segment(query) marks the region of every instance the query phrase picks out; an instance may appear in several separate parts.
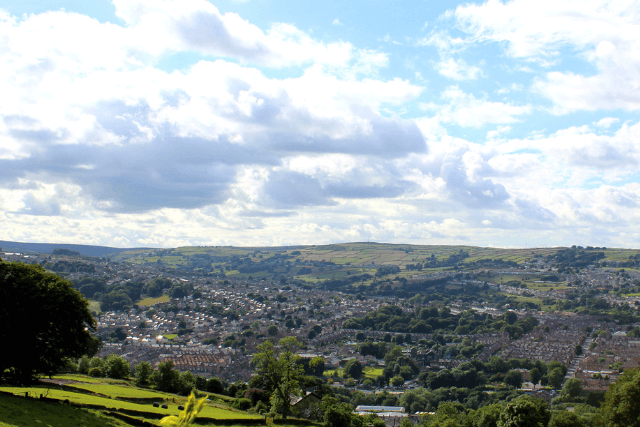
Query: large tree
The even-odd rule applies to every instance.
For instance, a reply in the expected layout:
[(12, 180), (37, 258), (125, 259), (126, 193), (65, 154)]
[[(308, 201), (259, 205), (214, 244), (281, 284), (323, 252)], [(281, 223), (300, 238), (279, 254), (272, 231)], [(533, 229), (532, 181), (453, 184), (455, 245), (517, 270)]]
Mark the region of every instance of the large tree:
[(497, 425), (499, 427), (543, 427), (548, 425), (550, 418), (550, 412), (546, 403), (541, 399), (536, 399), (526, 395), (522, 395), (506, 404), (501, 413)]
[(66, 364), (69, 358), (78, 358), (86, 354), (92, 355), (98, 350), (99, 342), (92, 334), (95, 329), (96, 323), (89, 310), (87, 300), (66, 280), (54, 274), (46, 272), (41, 266), (0, 261), (0, 325), (0, 340), (3, 344), (3, 350), (0, 356), (0, 379), (20, 383), (26, 383), (41, 374), (50, 375), (55, 373)]
[(265, 388), (271, 395), (271, 401), (273, 408), (285, 418), (291, 414), (292, 398), (301, 394), (300, 381), (304, 374), (302, 366), (298, 362), (300, 358), (297, 353), (301, 346), (295, 337), (288, 336), (280, 340), (277, 346), (270, 341), (266, 341), (258, 346), (258, 352), (254, 355), (251, 363), (254, 367), (256, 375)]
[(614, 427), (639, 427), (640, 425), (640, 394), (640, 370), (634, 369), (625, 372), (620, 376), (617, 382), (611, 385), (605, 396), (605, 401), (600, 409), (604, 425)]

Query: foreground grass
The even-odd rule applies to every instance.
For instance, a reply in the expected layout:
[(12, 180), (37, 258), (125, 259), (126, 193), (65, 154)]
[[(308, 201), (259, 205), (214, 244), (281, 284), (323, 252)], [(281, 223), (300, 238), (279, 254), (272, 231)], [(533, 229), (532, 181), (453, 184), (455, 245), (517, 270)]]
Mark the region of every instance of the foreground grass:
[(119, 420), (107, 417), (96, 411), (76, 408), (65, 405), (44, 403), (34, 399), (25, 399), (12, 396), (0, 395), (0, 427), (44, 426), (55, 427), (128, 427), (129, 425)]
[[(183, 397), (175, 397), (175, 402), (171, 401), (168, 404), (168, 409), (156, 408), (149, 404), (140, 404), (111, 399), (103, 397), (72, 392), (64, 390), (50, 389), (39, 387), (0, 387), (0, 391), (3, 391), (18, 395), (24, 396), (24, 392), (29, 392), (30, 396), (37, 396), (43, 394), (50, 398), (62, 400), (68, 399), (71, 402), (104, 406), (108, 408), (119, 408), (137, 411), (153, 412), (165, 415), (179, 415), (178, 405), (183, 404), (187, 399)], [(248, 419), (261, 418), (260, 416), (252, 415), (242, 412), (238, 412), (226, 409), (206, 405), (200, 413), (200, 416), (218, 419)]]

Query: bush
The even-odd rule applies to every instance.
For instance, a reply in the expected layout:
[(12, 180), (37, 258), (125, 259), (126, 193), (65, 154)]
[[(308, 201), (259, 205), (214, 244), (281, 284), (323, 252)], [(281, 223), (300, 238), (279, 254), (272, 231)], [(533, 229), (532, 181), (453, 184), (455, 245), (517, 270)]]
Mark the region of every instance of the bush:
[(240, 410), (246, 411), (253, 407), (251, 400), (246, 398), (236, 398), (232, 404), (233, 408)]
[(95, 368), (90, 368), (88, 372), (88, 375), (92, 377), (104, 377), (104, 373), (102, 369), (98, 367), (93, 367)]

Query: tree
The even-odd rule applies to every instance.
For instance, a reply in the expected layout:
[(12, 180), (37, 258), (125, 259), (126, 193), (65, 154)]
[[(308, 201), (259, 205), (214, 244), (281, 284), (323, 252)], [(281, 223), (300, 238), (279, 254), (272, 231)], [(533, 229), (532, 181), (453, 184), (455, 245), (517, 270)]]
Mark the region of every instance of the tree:
[(78, 365), (78, 373), (87, 375), (90, 368), (89, 364), (90, 362), (90, 358), (86, 356), (84, 356), (79, 360)]
[(278, 332), (278, 327), (275, 325), (271, 325), (267, 327), (266, 331), (268, 335), (273, 336), (277, 336)]
[(323, 375), (325, 367), (325, 362), (323, 357), (321, 356), (316, 356), (309, 361), (309, 367), (312, 374), (317, 376), (320, 377)]
[(504, 380), (505, 384), (518, 388), (522, 386), (523, 381), (521, 372), (516, 370), (510, 370), (505, 376)]
[(619, 377), (617, 382), (611, 385), (605, 396), (605, 401), (600, 409), (604, 424), (609, 427), (639, 427), (640, 425), (640, 393), (640, 372), (637, 368), (625, 372)]
[(99, 341), (91, 335), (97, 325), (89, 310), (87, 301), (67, 280), (46, 271), (40, 266), (0, 261), (0, 324), (5, 325), (0, 330), (0, 343), (12, 343), (11, 351), (3, 351), (0, 361), (0, 380), (18, 383), (29, 382), (40, 374), (51, 375), (66, 365), (68, 358), (76, 359), (86, 354), (94, 355), (99, 346)]
[(496, 427), (497, 423), (499, 419), (502, 408), (499, 404), (493, 404), (482, 407), (478, 409), (475, 415), (475, 425), (479, 427)]
[(206, 391), (210, 392), (211, 393), (222, 394), (224, 391), (224, 386), (220, 379), (216, 377), (215, 377), (208, 379), (206, 386)]
[(586, 425), (579, 416), (572, 412), (562, 411), (556, 411), (551, 417), (548, 427), (583, 427)]
[(158, 365), (158, 373), (157, 386), (159, 390), (169, 392), (173, 392), (177, 391), (179, 379), (180, 375), (179, 372), (174, 370), (174, 363), (171, 359), (170, 361), (163, 362)]
[(270, 341), (265, 341), (258, 346), (258, 351), (253, 357), (251, 363), (255, 369), (257, 380), (264, 384), (264, 389), (270, 393), (272, 407), (285, 418), (291, 413), (292, 399), (301, 394), (299, 381), (303, 378), (304, 374), (297, 352), (302, 344), (294, 337), (289, 336), (281, 339), (277, 347)]
[(126, 360), (121, 357), (114, 354), (110, 354), (105, 361), (106, 369), (105, 373), (107, 377), (118, 379), (124, 379), (130, 377), (130, 365)]
[(358, 379), (362, 376), (363, 370), (362, 364), (356, 359), (352, 358), (345, 364), (344, 369), (344, 374), (348, 377)]
[(177, 390), (179, 394), (183, 395), (187, 395), (191, 393), (195, 388), (196, 378), (191, 372), (187, 371), (179, 374), (177, 385)]
[(508, 402), (500, 414), (500, 418), (498, 422), (498, 427), (542, 427), (547, 426), (550, 418), (550, 413), (547, 404), (541, 399), (537, 399), (524, 395)]
[(135, 383), (139, 386), (143, 386), (149, 384), (150, 378), (153, 372), (153, 368), (149, 362), (144, 361), (139, 363), (139, 364), (135, 366)]
[(542, 378), (542, 374), (538, 368), (536, 367), (532, 368), (530, 371), (529, 377), (530, 375), (530, 380), (534, 385), (538, 383), (541, 379)]
[(400, 387), (404, 384), (405, 380), (404, 379), (402, 376), (396, 376), (392, 378), (391, 378), (390, 382), (393, 387)]
[(145, 284), (143, 288), (144, 293), (151, 297), (158, 297), (162, 295), (162, 291), (167, 288), (171, 288), (172, 283), (169, 279), (158, 277)]
[(508, 311), (504, 316), (505, 321), (510, 325), (513, 325), (518, 319), (516, 312)]
[(582, 381), (577, 378), (569, 378), (565, 383), (562, 388), (561, 396), (564, 398), (575, 399), (581, 395), (582, 391)]
[(564, 375), (561, 368), (554, 368), (549, 371), (548, 376), (548, 381), (551, 386), (556, 389), (561, 387), (562, 383), (563, 378), (564, 380)]
[(326, 396), (322, 398), (321, 407), (324, 413), (324, 423), (326, 427), (349, 427), (352, 425), (353, 411), (352, 407), (347, 403), (343, 403), (333, 397)]

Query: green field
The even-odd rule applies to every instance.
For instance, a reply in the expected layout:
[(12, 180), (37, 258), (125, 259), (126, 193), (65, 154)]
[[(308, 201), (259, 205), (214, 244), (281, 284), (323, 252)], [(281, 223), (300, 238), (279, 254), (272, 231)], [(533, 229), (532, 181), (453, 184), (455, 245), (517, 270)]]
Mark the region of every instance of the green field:
[(76, 408), (64, 405), (52, 404), (43, 403), (35, 399), (24, 399), (16, 397), (2, 395), (0, 398), (0, 427), (37, 426), (64, 427), (127, 427), (130, 425), (116, 419), (107, 417), (98, 411)]
[(380, 377), (383, 373), (383, 368), (379, 367), (366, 366), (363, 370), (363, 373), (366, 378), (369, 378), (375, 380), (379, 375)]
[(93, 300), (89, 300), (89, 310), (96, 313), (101, 313), (100, 303), (97, 301)]
[(151, 306), (160, 303), (168, 302), (170, 297), (166, 295), (162, 295), (162, 296), (154, 298), (145, 298), (140, 300), (135, 304), (146, 306)]
[(74, 374), (71, 374), (67, 375), (58, 375), (51, 377), (54, 379), (59, 379), (79, 381), (89, 383), (104, 383), (106, 379), (102, 378), (97, 378), (91, 377), (84, 375)]
[(140, 389), (132, 387), (127, 387), (108, 384), (94, 384), (74, 383), (67, 386), (90, 391), (95, 393), (113, 397), (151, 398), (157, 398), (160, 400), (174, 396), (168, 394)]
[[(513, 249), (466, 246), (420, 245), (368, 243), (345, 243), (339, 244), (286, 247), (180, 247), (172, 249), (134, 250), (115, 254), (111, 259), (139, 264), (155, 265), (159, 261), (163, 266), (171, 268), (186, 266), (190, 263), (190, 257), (197, 254), (204, 254), (221, 259), (236, 256), (247, 258), (256, 263), (278, 255), (288, 255), (292, 266), (298, 260), (305, 264), (309, 262), (331, 262), (340, 268), (334, 269), (329, 266), (311, 266), (311, 273), (298, 275), (301, 267), (294, 266), (285, 274), (294, 276), (311, 283), (332, 279), (343, 279), (350, 275), (370, 274), (374, 275), (378, 267), (384, 265), (397, 265), (400, 269), (396, 276), (409, 279), (413, 275), (438, 273), (444, 270), (451, 270), (452, 266), (445, 267), (425, 268), (420, 271), (405, 269), (408, 264), (424, 263), (433, 257), (440, 261), (445, 260), (461, 251), (468, 253), (468, 257), (460, 261), (459, 270), (482, 268), (482, 264), (475, 266), (474, 262), (484, 260), (495, 260), (512, 261), (519, 263), (546, 258), (565, 248), (561, 247), (549, 248), (525, 248)], [(241, 273), (237, 270), (229, 270), (230, 265), (222, 261), (214, 261), (211, 265), (216, 271), (224, 266), (226, 276), (241, 278), (269, 278), (275, 274), (286, 273), (283, 268), (277, 267), (270, 271), (265, 270), (252, 273)], [(605, 249), (605, 260), (626, 261), (631, 256), (640, 255), (640, 250), (614, 249)], [(501, 280), (506, 281), (523, 279), (526, 283), (537, 279), (533, 276), (505, 276)], [(154, 300), (142, 300), (139, 304), (152, 305)], [(487, 281), (500, 284), (500, 278), (493, 278)], [(376, 279), (371, 279), (360, 283), (367, 285)]]
[[(49, 389), (41, 387), (0, 387), (0, 391), (8, 392), (13, 394), (24, 396), (25, 392), (28, 392), (30, 396), (36, 397), (43, 394), (50, 398), (62, 400), (68, 399), (71, 402), (98, 405), (104, 406), (108, 408), (120, 408), (129, 410), (151, 412), (170, 415), (179, 415), (178, 405), (182, 404), (186, 401), (185, 397), (174, 396), (175, 402), (170, 401), (168, 409), (157, 408), (149, 404), (140, 404), (117, 400), (86, 394), (54, 389)], [(208, 417), (218, 419), (251, 419), (260, 418), (260, 416), (251, 415), (244, 412), (236, 411), (210, 406), (205, 406), (199, 415), (204, 417)], [(131, 396), (134, 397), (142, 397), (140, 396)]]

